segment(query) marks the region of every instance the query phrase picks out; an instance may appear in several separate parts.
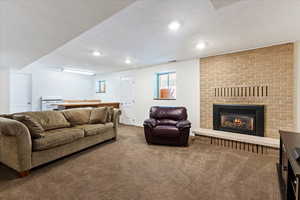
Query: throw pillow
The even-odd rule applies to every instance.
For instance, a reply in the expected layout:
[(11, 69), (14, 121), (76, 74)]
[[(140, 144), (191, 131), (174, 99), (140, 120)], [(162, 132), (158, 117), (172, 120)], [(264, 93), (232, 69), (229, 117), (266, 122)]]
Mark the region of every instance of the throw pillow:
[(32, 138), (34, 138), (34, 139), (43, 137), (42, 134), (44, 131), (43, 127), (33, 118), (29, 116), (25, 115), (13, 115), (13, 119), (14, 119), (26, 125), (26, 126), (29, 130)]
[(45, 131), (62, 128), (66, 128), (70, 127), (70, 124), (61, 112), (57, 111), (38, 111), (36, 112), (31, 112), (17, 113), (14, 115), (24, 115), (28, 116), (32, 118), (42, 126)]
[(13, 115), (11, 114), (1, 114), (0, 117), (9, 119), (13, 119)]
[(102, 108), (97, 108), (92, 110), (90, 118), (90, 123), (93, 124), (101, 123), (102, 124), (106, 123), (107, 111), (107, 107), (100, 107)]

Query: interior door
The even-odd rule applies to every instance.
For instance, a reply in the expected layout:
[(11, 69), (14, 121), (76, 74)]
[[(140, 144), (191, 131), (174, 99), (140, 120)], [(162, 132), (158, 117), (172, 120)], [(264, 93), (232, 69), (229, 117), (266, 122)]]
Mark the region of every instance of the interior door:
[(125, 76), (127, 77), (121, 77), (120, 86), (120, 98), (122, 114), (120, 118), (120, 122), (125, 124), (134, 125), (136, 124), (136, 119), (134, 111), (135, 99), (135, 92), (134, 94), (135, 88), (135, 82), (133, 78), (134, 77)]
[(10, 76), (10, 112), (12, 113), (23, 112), (32, 111), (32, 79), (31, 74), (16, 73), (12, 73)]

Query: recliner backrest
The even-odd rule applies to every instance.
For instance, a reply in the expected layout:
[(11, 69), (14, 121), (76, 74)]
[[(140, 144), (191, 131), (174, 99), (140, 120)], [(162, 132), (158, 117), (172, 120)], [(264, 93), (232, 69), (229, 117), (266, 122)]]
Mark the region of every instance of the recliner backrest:
[(166, 119), (177, 121), (187, 120), (187, 111), (185, 107), (168, 107), (153, 106), (150, 110), (150, 118), (152, 118), (156, 119), (160, 121), (164, 121)]

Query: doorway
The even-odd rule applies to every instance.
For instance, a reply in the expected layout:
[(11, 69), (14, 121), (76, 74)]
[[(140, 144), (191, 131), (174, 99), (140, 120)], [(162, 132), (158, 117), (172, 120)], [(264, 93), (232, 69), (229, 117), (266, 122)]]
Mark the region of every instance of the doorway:
[(32, 78), (31, 74), (19, 73), (11, 73), (10, 78), (10, 113), (14, 113), (32, 111)]
[(122, 114), (120, 118), (120, 122), (125, 124), (132, 125), (136, 125), (136, 119), (134, 110), (135, 100), (135, 81), (133, 77), (129, 76), (125, 76), (120, 78), (120, 98)]

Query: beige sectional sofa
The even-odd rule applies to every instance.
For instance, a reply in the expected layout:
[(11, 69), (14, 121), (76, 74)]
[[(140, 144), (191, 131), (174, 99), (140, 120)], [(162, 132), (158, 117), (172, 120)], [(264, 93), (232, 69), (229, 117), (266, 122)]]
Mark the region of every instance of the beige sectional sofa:
[(19, 172), (21, 176), (25, 176), (29, 174), (29, 170), (35, 167), (57, 159), (94, 145), (108, 140), (115, 139), (117, 135), (119, 117), (121, 113), (119, 109), (115, 109), (108, 107), (88, 109), (73, 109), (61, 111), (27, 112), (0, 116), (0, 162)]

